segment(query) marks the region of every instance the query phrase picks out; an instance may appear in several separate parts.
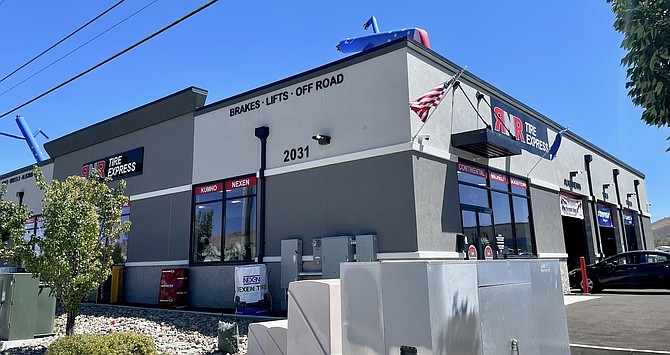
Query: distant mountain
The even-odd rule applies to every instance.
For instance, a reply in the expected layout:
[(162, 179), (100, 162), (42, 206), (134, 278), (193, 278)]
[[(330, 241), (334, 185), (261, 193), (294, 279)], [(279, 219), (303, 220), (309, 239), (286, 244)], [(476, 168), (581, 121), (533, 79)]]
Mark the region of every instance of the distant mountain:
[(654, 238), (655, 246), (662, 246), (660, 245), (670, 246), (670, 217), (666, 217), (662, 219), (652, 223), (652, 230)]

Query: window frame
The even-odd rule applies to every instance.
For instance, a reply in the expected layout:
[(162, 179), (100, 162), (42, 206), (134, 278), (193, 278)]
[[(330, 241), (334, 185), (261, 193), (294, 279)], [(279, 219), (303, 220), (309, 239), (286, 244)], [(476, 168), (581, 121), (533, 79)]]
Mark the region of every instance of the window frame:
[[(191, 196), (192, 200), (191, 205), (191, 216), (189, 246), (189, 265), (202, 266), (213, 265), (241, 265), (256, 262), (258, 247), (255, 246), (255, 253), (252, 253), (250, 260), (240, 260), (224, 261), (224, 254), (226, 223), (226, 206), (228, 201), (239, 199), (250, 199), (254, 207), (253, 209), (255, 225), (252, 229), (254, 237), (251, 243), (256, 244), (257, 240), (258, 212), (257, 204), (258, 190), (258, 177), (256, 173), (245, 174), (224, 179), (218, 179), (192, 185)], [(220, 260), (214, 261), (199, 261), (195, 260), (194, 250), (196, 245), (195, 240), (195, 221), (196, 209), (198, 205), (210, 204), (215, 203), (220, 204), (221, 210), (220, 221), (221, 219), (221, 227)], [(253, 192), (246, 191), (240, 195), (226, 196), (226, 192), (225, 188), (226, 182), (244, 179), (246, 178), (252, 178), (256, 181), (253, 186)], [(196, 202), (197, 197), (196, 192), (196, 188), (208, 185), (218, 184), (221, 183), (223, 187), (220, 198), (210, 199), (200, 202)]]
[[(480, 206), (465, 204), (461, 202), (460, 189), (460, 184), (485, 190), (488, 197), (488, 208), (492, 210), (492, 220), (494, 233), (497, 237), (495, 214), (493, 207), (493, 193), (501, 193), (507, 196), (510, 209), (511, 224), (514, 228), (512, 227), (514, 252), (504, 255), (518, 256), (518, 237), (516, 227), (517, 223), (514, 213), (514, 198), (523, 198), (527, 201), (528, 217), (528, 222), (530, 230), (530, 237), (532, 245), (532, 254), (537, 256), (537, 245), (533, 220), (533, 215), (530, 190), (530, 186), (527, 178), (511, 173), (489, 167), (475, 162), (460, 159), (456, 162), (457, 178), (457, 182), (459, 185), (459, 206), (478, 207)], [(461, 163), (486, 170), (485, 186), (458, 178), (458, 174), (468, 174), (470, 173), (460, 171), (458, 166)], [(507, 181), (507, 190), (500, 189), (500, 185), (496, 186), (492, 186), (491, 171), (495, 174), (505, 176)], [(525, 194), (518, 193), (518, 189), (513, 189), (513, 179), (523, 181), (526, 185), (525, 189)], [(459, 207), (462, 215), (463, 207)]]

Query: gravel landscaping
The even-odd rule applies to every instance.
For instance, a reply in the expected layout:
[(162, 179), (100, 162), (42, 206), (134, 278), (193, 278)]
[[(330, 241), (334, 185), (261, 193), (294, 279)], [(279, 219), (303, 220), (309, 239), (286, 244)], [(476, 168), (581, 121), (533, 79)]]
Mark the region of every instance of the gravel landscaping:
[[(260, 319), (240, 318), (228, 315), (172, 310), (91, 304), (81, 304), (80, 311), (75, 323), (75, 334), (103, 334), (113, 332), (130, 332), (146, 334), (153, 338), (160, 354), (223, 354), (217, 351), (218, 339), (217, 335), (218, 321), (234, 322), (238, 324), (240, 336), (239, 341), (239, 354), (246, 354), (247, 330), (249, 323), (260, 321)], [(2, 354), (44, 354), (47, 346), (65, 333), (66, 315), (60, 307), (56, 312), (55, 327), (56, 335), (32, 340), (22, 346), (5, 350)]]

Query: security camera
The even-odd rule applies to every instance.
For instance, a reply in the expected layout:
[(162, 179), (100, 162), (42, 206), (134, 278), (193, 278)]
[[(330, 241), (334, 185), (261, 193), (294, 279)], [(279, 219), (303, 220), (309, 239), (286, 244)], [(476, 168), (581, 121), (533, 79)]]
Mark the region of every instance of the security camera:
[(428, 141), (430, 139), (430, 135), (428, 134), (418, 135), (418, 141), (420, 145), (421, 143), (422, 145), (423, 141)]

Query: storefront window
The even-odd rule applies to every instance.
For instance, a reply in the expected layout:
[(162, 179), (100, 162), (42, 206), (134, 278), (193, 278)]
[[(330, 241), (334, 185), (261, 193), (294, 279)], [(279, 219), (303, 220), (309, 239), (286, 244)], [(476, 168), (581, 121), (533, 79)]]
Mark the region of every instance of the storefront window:
[[(29, 241), (33, 235), (34, 236), (39, 239), (44, 239), (44, 217), (40, 215), (29, 218), (25, 223), (26, 231), (24, 235), (24, 240)], [(40, 254), (41, 252), (40, 248), (36, 245), (34, 245), (33, 249), (36, 254)]]
[(487, 176), (486, 169), (468, 164), (459, 161), (457, 168), (458, 168), (458, 178), (459, 182), (465, 182), (476, 185), (480, 186), (485, 187), (486, 185)]
[(255, 229), (256, 221), (256, 217), (255, 198), (239, 198), (226, 201), (225, 243), (224, 254), (224, 261), (234, 261), (251, 260), (253, 254), (255, 254), (255, 245), (256, 233)]
[(509, 179), (506, 175), (499, 173), (491, 171), (490, 173), (489, 171), (489, 179), (491, 188), (493, 189), (507, 192), (508, 190), (509, 183)]
[(492, 205), (495, 233), (499, 252), (503, 255), (511, 253), (515, 250), (514, 243), (514, 237), (510, 204), (510, 195), (498, 192), (492, 192)]
[[(480, 210), (493, 215), (493, 234), (498, 257), (504, 257), (511, 254), (525, 254), (534, 252), (530, 213), (527, 181), (504, 173), (467, 163), (458, 162), (459, 198), (462, 208), (462, 220), (465, 220), (466, 210)], [(480, 225), (478, 231), (483, 230)], [(478, 236), (480, 241), (483, 236)]]
[(255, 242), (256, 238), (256, 180), (255, 176), (244, 177), (197, 186), (194, 189), (194, 212), (192, 262), (252, 261), (255, 256), (256, 252)]
[(216, 202), (212, 202), (196, 205), (194, 213), (194, 261), (202, 262), (221, 261), (221, 248), (220, 250), (222, 235), (222, 223), (221, 219), (223, 210), (221, 201)]
[[(113, 257), (113, 262), (118, 265), (123, 264), (127, 261), (128, 245), (128, 241), (129, 231), (121, 234), (120, 235), (114, 246)], [(129, 200), (123, 207), (122, 212), (121, 219), (121, 223), (123, 223), (130, 220), (131, 205)]]
[(462, 184), (458, 186), (459, 188), (460, 203), (475, 206), (484, 207), (488, 207), (489, 205), (487, 190), (483, 188), (480, 188)]
[(523, 180), (516, 178), (511, 178), (511, 187), (512, 193), (518, 195), (527, 196), (527, 182)]
[(528, 200), (525, 198), (514, 196), (513, 201), (514, 217), (517, 248), (517, 254), (526, 253), (533, 253), (533, 244), (530, 223), (530, 216), (528, 204)]

